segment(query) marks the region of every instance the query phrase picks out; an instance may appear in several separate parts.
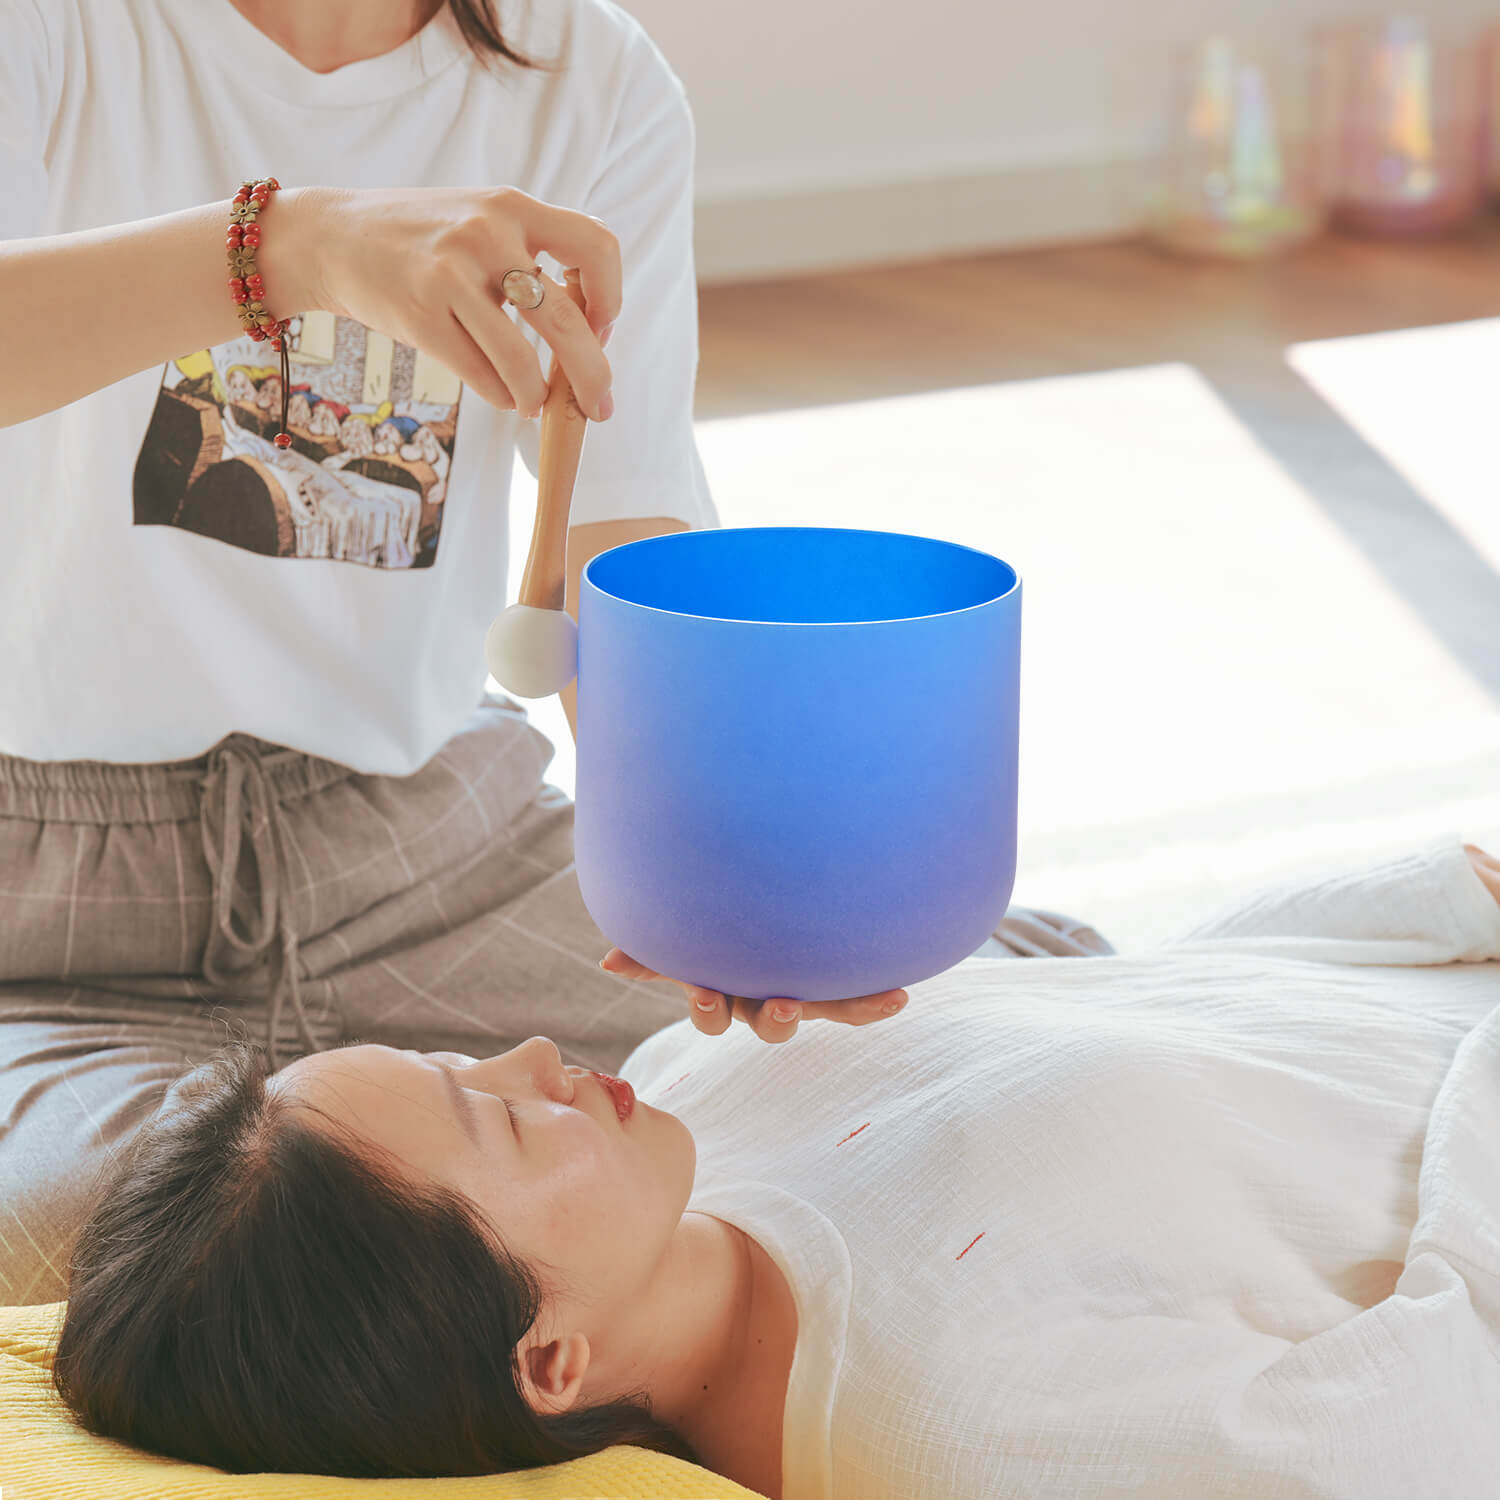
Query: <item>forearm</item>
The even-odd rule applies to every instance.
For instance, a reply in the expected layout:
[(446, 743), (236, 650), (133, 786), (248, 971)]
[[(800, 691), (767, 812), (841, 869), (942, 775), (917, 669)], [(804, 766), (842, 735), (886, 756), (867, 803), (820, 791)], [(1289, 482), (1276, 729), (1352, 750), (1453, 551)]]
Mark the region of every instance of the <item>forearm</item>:
[(1500, 860), (1470, 844), (1465, 844), (1464, 849), (1475, 872), (1497, 904), (1500, 904)]
[[(12, 356), (0, 364), (0, 426), (9, 426), (56, 409), (132, 374), (234, 338), (242, 329), (229, 289), (225, 242), (232, 201), (221, 201), (154, 218), (61, 235), (0, 242), (0, 346)], [(265, 279), (267, 305), (277, 317), (289, 317), (317, 306), (309, 221), (316, 218), (316, 188), (277, 191), (262, 216), (266, 239), (257, 259)]]
[(1226, 940), (1241, 949), (1274, 956), (1359, 965), (1427, 965), (1500, 959), (1500, 930), (1489, 884), (1473, 879), (1480, 869), (1469, 847), (1440, 838), (1407, 854), (1361, 860), (1354, 868), (1285, 882), (1256, 893), (1241, 904), (1185, 934), (1180, 944)]
[(576, 747), (577, 740), (576, 725), (576, 678), (564, 688), (560, 694), (568, 723)]

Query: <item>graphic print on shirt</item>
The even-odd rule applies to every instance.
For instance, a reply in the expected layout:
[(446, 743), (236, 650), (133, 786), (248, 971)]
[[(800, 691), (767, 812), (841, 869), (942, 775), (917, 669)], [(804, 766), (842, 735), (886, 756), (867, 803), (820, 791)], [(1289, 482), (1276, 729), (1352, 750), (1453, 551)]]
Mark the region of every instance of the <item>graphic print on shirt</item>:
[(462, 384), (430, 356), (346, 318), (318, 310), (290, 320), (288, 449), (273, 445), (282, 409), (278, 354), (246, 335), (169, 363), (134, 469), (134, 524), (177, 526), (249, 551), (277, 557), (330, 559), (388, 569), (427, 568), (436, 560)]

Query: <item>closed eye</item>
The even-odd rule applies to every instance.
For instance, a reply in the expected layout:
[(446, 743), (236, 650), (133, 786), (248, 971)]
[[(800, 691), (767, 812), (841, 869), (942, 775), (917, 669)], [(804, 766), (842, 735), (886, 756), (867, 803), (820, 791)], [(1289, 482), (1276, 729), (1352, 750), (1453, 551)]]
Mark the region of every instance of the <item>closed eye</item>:
[(516, 1111), (511, 1101), (502, 1097), (501, 1102), (505, 1105), (512, 1129), (515, 1134), (519, 1137), (519, 1130)]

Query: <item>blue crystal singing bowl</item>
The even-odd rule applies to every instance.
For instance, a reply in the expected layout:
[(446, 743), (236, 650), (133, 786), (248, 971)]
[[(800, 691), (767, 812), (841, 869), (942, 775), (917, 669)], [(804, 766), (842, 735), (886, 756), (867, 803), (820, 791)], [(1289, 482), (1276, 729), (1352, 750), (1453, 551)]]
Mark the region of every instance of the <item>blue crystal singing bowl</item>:
[(1015, 876), (1021, 583), (1010, 565), (977, 549), (916, 535), (853, 529), (767, 527), (689, 531), (635, 541), (597, 554), (582, 573), (578, 637), (575, 857), (582, 898), (603, 935), (633, 958), (668, 977), (747, 999), (838, 1000), (898, 988), (936, 975), (975, 952), (1008, 907)]

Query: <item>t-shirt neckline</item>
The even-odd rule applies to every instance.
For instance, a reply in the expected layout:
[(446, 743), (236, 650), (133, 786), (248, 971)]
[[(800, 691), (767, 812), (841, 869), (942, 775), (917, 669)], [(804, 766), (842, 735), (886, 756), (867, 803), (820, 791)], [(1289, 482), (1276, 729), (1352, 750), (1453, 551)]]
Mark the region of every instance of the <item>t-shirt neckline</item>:
[[(230, 0), (167, 0), (175, 6), (190, 5), (196, 12), (192, 29), (195, 38), (209, 37), (227, 64), (251, 77), (266, 93), (284, 102), (310, 108), (340, 108), (377, 102), (414, 89), (470, 51), (446, 0), (418, 33), (386, 53), (344, 65), (328, 73), (318, 73), (302, 63), (244, 16)], [(204, 10), (211, 10), (213, 25), (205, 25)]]
[(747, 1179), (719, 1180), (696, 1184), (686, 1209), (719, 1218), (752, 1236), (785, 1274), (797, 1306), (798, 1330), (783, 1416), (783, 1494), (786, 1500), (826, 1500), (832, 1493), (831, 1431), (834, 1401), (845, 1353), (852, 1294), (852, 1265), (847, 1246), (835, 1226), (812, 1204), (771, 1184)]

